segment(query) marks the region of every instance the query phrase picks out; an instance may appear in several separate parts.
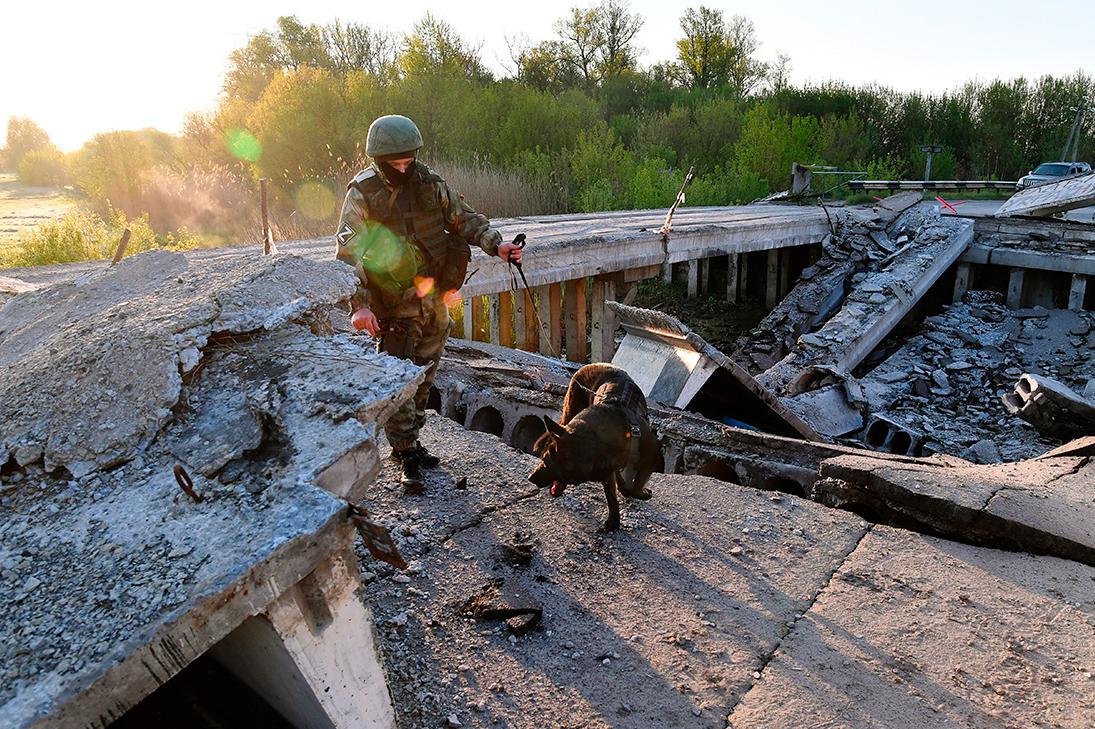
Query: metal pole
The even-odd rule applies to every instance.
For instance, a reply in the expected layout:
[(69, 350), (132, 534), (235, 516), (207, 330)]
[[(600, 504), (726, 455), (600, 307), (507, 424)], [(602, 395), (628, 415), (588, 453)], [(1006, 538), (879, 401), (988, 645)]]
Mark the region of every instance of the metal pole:
[(930, 152), (926, 152), (926, 163), (924, 179), (926, 181), (930, 181), (931, 170), (932, 160), (932, 152), (928, 151)]
[(1079, 107), (1072, 109), (1077, 112), (1072, 125), (1061, 156), (1061, 161), (1064, 162), (1068, 161), (1068, 155), (1069, 149), (1072, 145), (1073, 139), (1077, 132), (1078, 127), (1088, 103), (1089, 97), (1085, 95), (1082, 99)]
[(1071, 161), (1075, 163), (1077, 156), (1079, 143), (1082, 132), (1083, 124), (1087, 109), (1086, 96), (1085, 99), (1085, 103), (1080, 109), (1076, 126), (1076, 131), (1073, 140), (1072, 158)]
[(276, 254), (278, 251), (273, 241), (272, 232), (269, 222), (268, 215), (268, 178), (260, 178), (261, 204), (261, 209), (263, 244), (263, 249), (264, 255)]
[(131, 238), (131, 231), (129, 228), (125, 228), (116, 250), (115, 254), (112, 261), (111, 266), (117, 265), (123, 258)]

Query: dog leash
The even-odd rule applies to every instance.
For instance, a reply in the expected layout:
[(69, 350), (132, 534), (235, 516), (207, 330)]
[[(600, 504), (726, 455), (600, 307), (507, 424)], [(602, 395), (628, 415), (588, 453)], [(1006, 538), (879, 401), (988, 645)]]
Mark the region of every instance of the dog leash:
[[(527, 281), (520, 262), (515, 262), (507, 258), (510, 291), (519, 297), (520, 293), (516, 278), (513, 273), (513, 269), (516, 268), (524, 288), (524, 292), (533, 309), (539, 330), (542, 334), (546, 330), (539, 313), (537, 302)], [(512, 244), (522, 250), (526, 247), (528, 237), (523, 233), (518, 233), (513, 239)], [(551, 347), (550, 332), (548, 332), (548, 347), (554, 356), (562, 360), (561, 352), (557, 352)]]

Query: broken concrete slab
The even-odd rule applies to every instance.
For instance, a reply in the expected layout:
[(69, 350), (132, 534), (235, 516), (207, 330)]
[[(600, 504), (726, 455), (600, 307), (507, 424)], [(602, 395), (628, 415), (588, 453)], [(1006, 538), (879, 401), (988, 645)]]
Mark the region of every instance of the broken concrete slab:
[(782, 403), (820, 434), (832, 438), (846, 435), (864, 429), (864, 407), (856, 407), (850, 402), (843, 384), (825, 386), (796, 396), (781, 399)]
[(1041, 431), (1053, 437), (1060, 438), (1081, 437), (1095, 432), (1095, 403), (1081, 396), (1062, 383), (1051, 378), (1024, 373), (1016, 384), (1013, 392), (1004, 396), (1001, 400), (1008, 411), (1031, 423)]
[[(496, 419), (493, 432), (516, 449), (529, 454), (532, 442), (543, 433), (542, 415), (558, 418), (574, 364), (486, 344), (455, 339), (442, 360), (435, 383), (439, 391), (433, 406), (438, 412), (474, 430), (492, 414)], [(794, 490), (804, 494), (817, 479), (819, 464), (827, 458), (864, 453), (863, 449), (782, 436), (721, 424), (699, 414), (650, 403), (650, 419), (661, 439), (666, 472), (715, 476), (721, 480), (768, 490)], [(949, 462), (939, 455), (939, 462)]]
[(742, 729), (778, 726), (886, 727), (896, 729), (947, 726), (991, 727), (1032, 726), (1085, 727), (1095, 725), (1092, 668), (1095, 663), (1095, 643), (1090, 638), (1095, 618), (1095, 569), (1063, 560), (984, 549), (880, 526), (873, 528), (846, 560), (814, 605), (798, 620), (752, 688), (728, 718), (727, 726)]
[(0, 366), (7, 374), (0, 383), (0, 446), (8, 455), (20, 451), (20, 463), (42, 458), (48, 471), (62, 466), (78, 477), (98, 467), (115, 465), (136, 456), (171, 418), (186, 374), (198, 364), (201, 351), (213, 336), (222, 339), (271, 328), (348, 297), (356, 284), (350, 271), (338, 262), (320, 263), (289, 256), (266, 258), (240, 255), (216, 265), (189, 262), (182, 254), (154, 251), (125, 259), (117, 266), (94, 274), (79, 283), (60, 284), (12, 298), (0, 313)]
[(4, 504), (8, 513), (0, 527), (0, 594), (7, 608), (0, 615), (0, 662), (7, 674), (0, 684), (0, 726), (81, 726), (118, 717), (309, 571), (326, 555), (331, 544), (349, 544), (344, 502), (315, 487), (268, 489), (253, 495), (241, 484), (227, 486), (196, 476), (195, 484), (204, 501), (195, 504), (179, 489), (168, 461), (140, 461), (84, 482), (21, 482), (19, 494)]
[(799, 337), (793, 349), (777, 364), (756, 378), (759, 383), (781, 396), (792, 396), (815, 388), (817, 377), (810, 371), (818, 369), (838, 373), (850, 373), (889, 333), (968, 246), (973, 236), (973, 222), (968, 220), (941, 218), (936, 207), (925, 205), (908, 210), (894, 225), (894, 230), (909, 241), (879, 262), (878, 269), (868, 273), (848, 295), (840, 309), (820, 328)]
[(844, 456), (822, 462), (819, 472), (822, 478), (814, 484), (810, 496), (833, 506), (863, 510), (889, 523), (910, 524), (951, 537), (989, 546), (1053, 555), (1095, 566), (1095, 465), (1088, 456), (1067, 455), (996, 465), (968, 465), (883, 461), (861, 456)]
[[(375, 352), (366, 336), (330, 333), (330, 314), (354, 285), (344, 266), (283, 257), (223, 259), (212, 271), (190, 265), (180, 255), (144, 254), (80, 282), (19, 295), (0, 314), (0, 359), (17, 374), (0, 385), (0, 427), (6, 438), (19, 428), (44, 440), (13, 437), (14, 462), (7, 462), (0, 506), (8, 516), (0, 524), (0, 600), (11, 607), (0, 615), (0, 661), (7, 672), (0, 684), (0, 725), (18, 727), (108, 724), (255, 615), (263, 614), (302, 680), (312, 687), (344, 683), (340, 671), (373, 684), (318, 700), (316, 712), (334, 727), (365, 726), (391, 712), (375, 654), (367, 641), (356, 644), (352, 659), (340, 658), (302, 622), (318, 609), (331, 636), (370, 622), (355, 597), (359, 578), (315, 579), (303, 599), (284, 596), (350, 547), (353, 537), (345, 497), (358, 495), (380, 467), (377, 437), (382, 420), (411, 395), (422, 377), (422, 368)], [(81, 436), (97, 428), (108, 432), (96, 443), (101, 457), (62, 462), (52, 434), (65, 427)], [(54, 404), (47, 395), (75, 387), (69, 398)], [(163, 298), (145, 296), (146, 285)]]
[(748, 335), (737, 342), (730, 356), (755, 377), (785, 357), (801, 336), (817, 328), (831, 317), (840, 307), (849, 290), (863, 277), (863, 271), (893, 252), (895, 248), (885, 230), (900, 214), (920, 201), (917, 193), (903, 193), (887, 198), (871, 208), (847, 208), (829, 212), (831, 234), (822, 240), (820, 258), (806, 268), (790, 292)]
[[(393, 534), (413, 564), (405, 579), (383, 567), (368, 567), (366, 596), (375, 610), (399, 727), (433, 727), (453, 716), (462, 726), (724, 727), (727, 714), (781, 638), (868, 527), (859, 518), (793, 497), (763, 493), (701, 477), (654, 476), (652, 501), (623, 504), (623, 530), (610, 536), (597, 533), (606, 506), (599, 486), (571, 487), (561, 499), (551, 499), (544, 490), (528, 494), (526, 477), (536, 459), (507, 451), (492, 435), (464, 431), (454, 423), (433, 416), (422, 433), (429, 449), (443, 457), (444, 469), (430, 472), (429, 497), (411, 501), (382, 487), (370, 493), (367, 506), (399, 520)], [(544, 609), (543, 621), (522, 639), (512, 635), (504, 623), (475, 622), (464, 607), (500, 580)], [(528, 566), (515, 565), (499, 549), (517, 539), (535, 545)], [(478, 517), (453, 530), (449, 521), (455, 502), (479, 511)], [(441, 487), (462, 473), (479, 475), (463, 492)]]
[[(752, 378), (747, 371), (672, 316), (663, 313), (609, 302), (626, 334), (613, 359), (613, 364), (627, 370), (649, 400), (680, 408), (693, 407), (708, 409), (712, 417), (723, 415), (775, 434), (801, 436), (810, 440), (818, 440), (818, 433)], [(703, 405), (693, 405), (697, 397), (709, 402)]]
[(1029, 216), (1044, 217), (1089, 205), (1095, 202), (1095, 172), (1088, 173), (1018, 191), (996, 211), (995, 217)]

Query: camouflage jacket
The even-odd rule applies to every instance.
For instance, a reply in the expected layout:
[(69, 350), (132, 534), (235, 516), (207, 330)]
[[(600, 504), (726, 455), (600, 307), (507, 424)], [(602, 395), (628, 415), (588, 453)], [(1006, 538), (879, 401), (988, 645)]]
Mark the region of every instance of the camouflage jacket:
[(496, 255), (502, 236), (491, 227), (488, 219), (474, 210), (440, 177), (418, 161), (414, 178), (398, 188), (392, 188), (384, 181), (375, 164), (358, 174), (349, 184), (336, 236), (336, 257), (355, 267), (362, 286), (354, 300), (354, 307), (370, 306), (380, 317), (409, 316), (416, 299), (420, 309), (425, 298), (442, 294), (445, 289), (459, 289), (469, 253), (468, 245), (474, 243), (490, 255)]

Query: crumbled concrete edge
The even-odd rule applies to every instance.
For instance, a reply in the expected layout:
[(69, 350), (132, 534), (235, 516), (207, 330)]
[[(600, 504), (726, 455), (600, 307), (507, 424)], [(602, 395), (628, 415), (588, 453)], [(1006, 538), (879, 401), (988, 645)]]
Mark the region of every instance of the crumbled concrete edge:
[(352, 294), (358, 284), (350, 268), (338, 262), (316, 262), (294, 256), (256, 257), (242, 254), (193, 263), (177, 252), (154, 251), (127, 258), (118, 266), (94, 273), (83, 280), (26, 293), (8, 302), (0, 313), (0, 364), (13, 373), (0, 386), (0, 451), (21, 467), (41, 460), (49, 471), (63, 466), (77, 479), (99, 468), (125, 463), (146, 447), (172, 418), (182, 392), (183, 378), (200, 366), (207, 347), (272, 329), (329, 309)]

